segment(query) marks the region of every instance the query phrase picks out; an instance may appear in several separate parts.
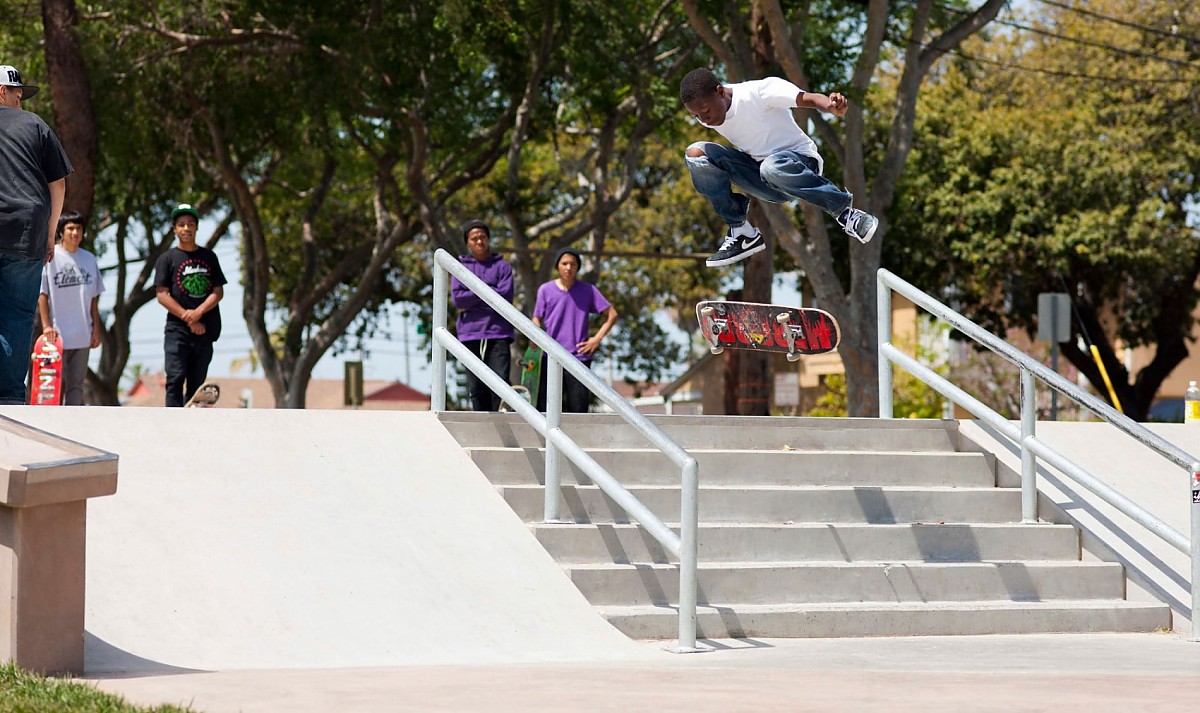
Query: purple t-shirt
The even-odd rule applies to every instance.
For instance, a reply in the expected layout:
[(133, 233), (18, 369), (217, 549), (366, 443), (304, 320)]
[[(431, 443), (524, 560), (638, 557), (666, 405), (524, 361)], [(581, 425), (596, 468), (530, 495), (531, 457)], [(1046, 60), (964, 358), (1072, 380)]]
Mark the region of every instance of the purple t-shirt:
[(589, 339), (589, 314), (605, 312), (611, 305), (594, 285), (578, 280), (566, 291), (562, 290), (554, 279), (539, 286), (537, 295), (534, 316), (540, 319), (546, 332), (571, 353), (582, 361), (587, 362), (592, 360), (593, 354), (579, 354), (576, 345)]

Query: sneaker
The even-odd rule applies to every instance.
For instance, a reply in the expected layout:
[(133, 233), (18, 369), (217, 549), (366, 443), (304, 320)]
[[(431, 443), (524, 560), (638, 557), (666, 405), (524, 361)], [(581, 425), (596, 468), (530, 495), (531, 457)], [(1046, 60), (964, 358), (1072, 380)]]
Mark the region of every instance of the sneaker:
[(718, 251), (706, 260), (705, 265), (709, 267), (718, 267), (733, 264), (765, 249), (765, 242), (759, 230), (755, 229), (753, 234), (744, 236), (734, 235), (731, 230), (725, 237)]
[(869, 242), (873, 237), (879, 224), (875, 217), (859, 209), (848, 208), (837, 217), (837, 222), (847, 234), (854, 237), (864, 244)]

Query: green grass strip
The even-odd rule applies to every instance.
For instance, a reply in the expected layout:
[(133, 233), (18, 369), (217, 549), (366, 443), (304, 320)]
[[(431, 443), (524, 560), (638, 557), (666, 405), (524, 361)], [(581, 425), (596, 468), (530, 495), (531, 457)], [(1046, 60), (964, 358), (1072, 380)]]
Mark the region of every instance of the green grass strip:
[(194, 713), (192, 709), (169, 705), (153, 707), (136, 706), (126, 702), (119, 696), (97, 690), (94, 686), (61, 678), (48, 678), (24, 671), (13, 663), (0, 665), (0, 713), (173, 713)]

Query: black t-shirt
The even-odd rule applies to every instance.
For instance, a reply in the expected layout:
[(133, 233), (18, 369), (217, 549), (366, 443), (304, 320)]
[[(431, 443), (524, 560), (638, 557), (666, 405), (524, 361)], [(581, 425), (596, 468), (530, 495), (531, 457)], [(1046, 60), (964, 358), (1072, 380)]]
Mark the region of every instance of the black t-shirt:
[(74, 170), (52, 129), (36, 114), (16, 108), (0, 106), (0, 252), (27, 258), (37, 258), (46, 254), (51, 207), (48, 183), (64, 178)]
[[(222, 271), (217, 256), (209, 249), (199, 246), (192, 252), (186, 252), (177, 247), (173, 247), (159, 257), (156, 263), (155, 286), (168, 288), (171, 296), (186, 310), (194, 309), (200, 306), (216, 287), (225, 285), (227, 281)], [(219, 336), (221, 328), (219, 304), (200, 318), (206, 330), (204, 337), (215, 341)], [(184, 321), (168, 312), (165, 329), (192, 333)]]

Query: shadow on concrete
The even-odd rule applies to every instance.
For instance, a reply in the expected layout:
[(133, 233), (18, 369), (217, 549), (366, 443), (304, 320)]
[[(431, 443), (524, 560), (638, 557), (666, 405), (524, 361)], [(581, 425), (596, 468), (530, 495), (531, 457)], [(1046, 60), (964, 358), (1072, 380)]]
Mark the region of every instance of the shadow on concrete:
[(738, 639), (723, 640), (707, 639), (698, 639), (696, 644), (709, 647), (713, 650), (733, 651), (751, 649), (772, 649), (777, 648), (773, 645), (763, 641), (751, 638), (742, 638)]
[[(1071, 499), (1069, 503), (1056, 504), (1075, 528), (1083, 530), (1089, 529), (1078, 518), (1075, 513), (1085, 513), (1090, 517), (1111, 536), (1116, 538), (1146, 560), (1145, 568), (1110, 547), (1105, 547), (1109, 555), (1123, 566), (1139, 584), (1154, 596), (1190, 620), (1192, 614), (1190, 603), (1183, 601), (1156, 582), (1153, 574), (1144, 569), (1152, 570), (1164, 578), (1185, 589), (1190, 588), (1187, 578), (1145, 546), (1134, 532), (1123, 528), (1089, 502), (1079, 493), (1084, 487), (1050, 472), (1039, 460), (1036, 471), (1039, 479), (1044, 480)], [(1018, 458), (1022, 455), (1020, 446), (988, 424), (979, 421), (979, 428), (996, 442)], [(1143, 532), (1147, 532), (1142, 526), (1134, 524)]]
[(135, 678), (210, 672), (206, 670), (173, 666), (141, 657), (112, 645), (89, 632), (84, 631), (85, 671), (83, 678)]

